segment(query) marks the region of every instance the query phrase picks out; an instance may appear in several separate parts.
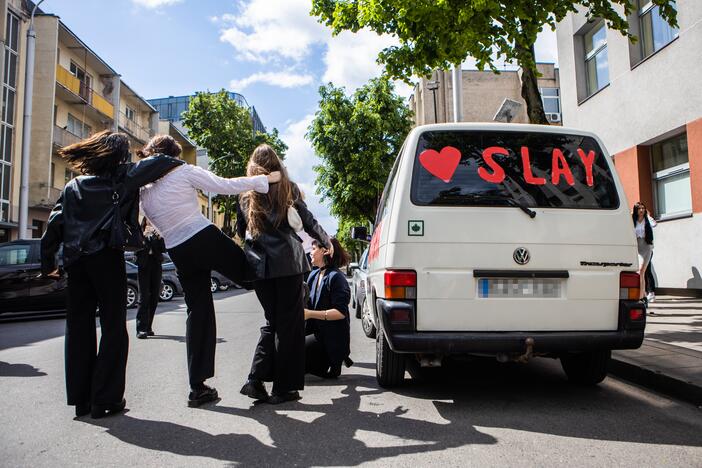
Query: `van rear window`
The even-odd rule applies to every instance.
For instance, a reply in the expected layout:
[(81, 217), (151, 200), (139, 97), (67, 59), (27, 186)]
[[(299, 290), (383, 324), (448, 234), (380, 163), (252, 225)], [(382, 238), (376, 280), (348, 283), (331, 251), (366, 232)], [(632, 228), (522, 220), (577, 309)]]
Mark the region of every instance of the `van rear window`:
[(421, 134), (417, 147), (412, 179), (411, 200), (417, 205), (510, 206), (504, 199), (511, 199), (527, 207), (595, 209), (617, 209), (620, 203), (613, 177), (606, 159), (596, 140), (590, 137), (564, 134), (481, 131), (431, 131)]

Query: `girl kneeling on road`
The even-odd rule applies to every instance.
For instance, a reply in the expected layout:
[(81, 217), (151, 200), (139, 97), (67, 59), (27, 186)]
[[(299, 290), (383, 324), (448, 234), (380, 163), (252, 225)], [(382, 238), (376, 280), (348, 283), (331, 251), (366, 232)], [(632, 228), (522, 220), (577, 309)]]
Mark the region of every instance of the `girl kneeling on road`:
[(349, 358), (350, 350), (350, 323), (348, 306), (350, 299), (350, 289), (347, 279), (340, 269), (348, 263), (349, 257), (336, 238), (332, 238), (333, 255), (329, 256), (328, 251), (317, 242), (313, 241), (311, 254), (313, 266), (318, 267), (310, 275), (307, 282), (310, 290), (310, 295), (305, 315), (307, 321), (306, 354), (306, 372), (323, 378), (335, 378), (340, 375), (342, 362), (349, 366), (353, 363)]

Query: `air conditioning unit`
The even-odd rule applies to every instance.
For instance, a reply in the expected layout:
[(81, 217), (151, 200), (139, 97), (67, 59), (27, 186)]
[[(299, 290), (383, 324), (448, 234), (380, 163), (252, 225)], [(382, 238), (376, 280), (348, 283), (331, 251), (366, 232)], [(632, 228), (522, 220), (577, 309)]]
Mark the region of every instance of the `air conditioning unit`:
[(546, 113), (547, 120), (550, 122), (555, 123), (561, 122), (561, 117), (560, 113)]

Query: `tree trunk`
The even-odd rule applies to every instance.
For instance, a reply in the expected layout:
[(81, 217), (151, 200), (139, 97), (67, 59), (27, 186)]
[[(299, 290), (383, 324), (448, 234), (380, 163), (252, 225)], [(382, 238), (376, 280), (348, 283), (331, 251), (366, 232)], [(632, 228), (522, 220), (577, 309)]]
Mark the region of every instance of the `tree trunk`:
[[(532, 68), (528, 62), (535, 64), (535, 56), (533, 44), (530, 48), (521, 47), (517, 45), (516, 48), (519, 52), (520, 59), (519, 64), (522, 69), (521, 80), (522, 85), (521, 90), (521, 94), (527, 105), (527, 112), (530, 124), (549, 124), (543, 108), (543, 104), (539, 90), (536, 71)], [(526, 55), (526, 60), (522, 59)]]

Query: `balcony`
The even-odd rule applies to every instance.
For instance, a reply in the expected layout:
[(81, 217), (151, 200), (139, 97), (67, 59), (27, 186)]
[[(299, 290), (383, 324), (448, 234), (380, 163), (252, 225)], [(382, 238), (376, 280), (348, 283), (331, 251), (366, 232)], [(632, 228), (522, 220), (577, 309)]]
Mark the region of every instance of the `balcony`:
[(114, 114), (114, 108), (112, 104), (82, 81), (73, 75), (66, 69), (60, 65), (57, 65), (56, 72), (56, 78), (58, 89), (61, 93), (61, 97), (72, 103), (80, 104), (84, 104), (95, 110), (100, 114), (99, 119), (102, 120), (106, 117), (113, 120)]
[(153, 135), (155, 133), (150, 129), (140, 126), (137, 122), (133, 120), (128, 118), (125, 113), (120, 112), (120, 127), (128, 133), (137, 140), (145, 144)]
[(80, 137), (77, 136), (63, 128), (55, 125), (53, 133), (53, 143), (56, 147), (61, 148), (80, 141)]

